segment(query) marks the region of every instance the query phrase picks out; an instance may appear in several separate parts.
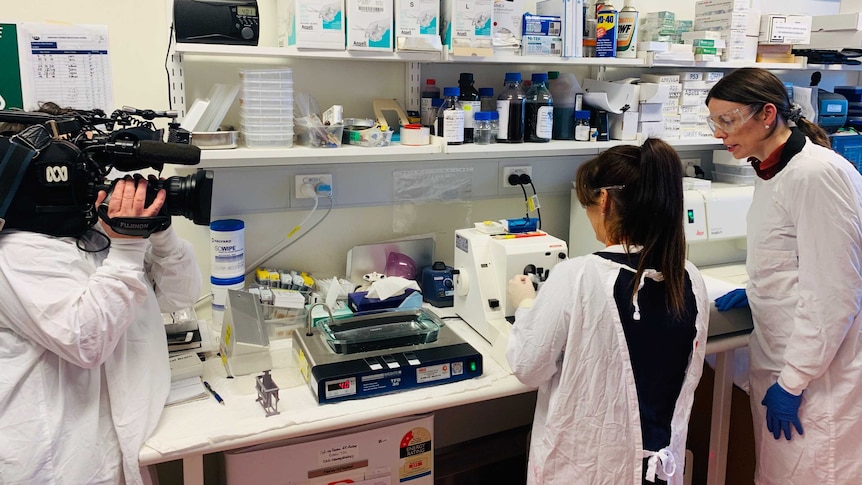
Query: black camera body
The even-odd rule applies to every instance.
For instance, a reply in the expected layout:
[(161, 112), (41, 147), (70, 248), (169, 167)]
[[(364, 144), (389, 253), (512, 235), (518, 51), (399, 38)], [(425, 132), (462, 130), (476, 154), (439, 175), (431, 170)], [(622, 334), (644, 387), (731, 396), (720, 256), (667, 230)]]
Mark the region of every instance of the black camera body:
[(100, 189), (112, 193), (114, 185), (107, 180), (111, 171), (128, 172), (151, 168), (160, 172), (165, 164), (196, 165), (200, 160), (200, 150), (197, 146), (161, 142), (162, 132), (146, 122), (134, 127), (110, 131), (99, 129), (98, 125), (113, 126), (110, 119), (100, 118), (97, 113), (86, 112), (55, 116), (17, 111), (0, 111), (0, 121), (30, 125), (14, 136), (0, 135), (0, 163), (0, 182), (0, 228), (12, 228), (58, 236), (81, 237), (100, 218), (119, 234), (146, 237), (169, 226), (171, 216), (181, 215), (200, 225), (209, 225), (212, 191), (213, 171), (199, 169), (189, 176), (175, 176), (162, 180), (154, 176), (149, 176), (147, 194), (148, 205), (161, 188), (168, 194), (157, 217), (109, 218), (105, 201), (98, 209), (94, 206)]

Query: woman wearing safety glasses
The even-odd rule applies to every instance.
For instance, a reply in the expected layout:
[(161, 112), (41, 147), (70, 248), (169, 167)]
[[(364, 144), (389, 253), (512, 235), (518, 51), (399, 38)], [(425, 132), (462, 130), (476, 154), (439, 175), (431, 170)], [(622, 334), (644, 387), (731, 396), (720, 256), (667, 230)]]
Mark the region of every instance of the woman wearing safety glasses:
[(747, 68), (734, 71), (713, 86), (707, 98), (709, 126), (736, 159), (748, 158), (757, 174), (753, 199), (747, 218), (747, 287), (715, 300), (719, 310), (750, 304), (755, 327), (750, 340), (750, 390), (757, 460), (756, 483), (770, 484), (858, 483), (862, 474), (862, 302), (862, 177), (851, 163), (831, 150), (826, 132), (800, 115), (800, 107), (789, 103), (786, 88), (778, 78), (764, 69)]

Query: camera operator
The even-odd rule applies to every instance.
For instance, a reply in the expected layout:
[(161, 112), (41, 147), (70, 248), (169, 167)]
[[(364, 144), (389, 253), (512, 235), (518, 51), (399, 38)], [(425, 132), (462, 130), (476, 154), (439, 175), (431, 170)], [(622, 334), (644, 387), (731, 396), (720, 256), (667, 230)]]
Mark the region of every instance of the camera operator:
[[(179, 238), (171, 226), (146, 238), (120, 235), (101, 222), (77, 238), (53, 236), (33, 231), (5, 228), (0, 234), (0, 335), (0, 483), (57, 483), (84, 484), (145, 483), (150, 477), (138, 467), (139, 449), (157, 425), (171, 385), (165, 332), (161, 313), (193, 306), (201, 291), (200, 272), (190, 243)], [(128, 177), (116, 183), (107, 207), (109, 217), (151, 217), (158, 213), (165, 201), (165, 190), (160, 190), (151, 205), (146, 205), (147, 180)], [(106, 199), (105, 191), (99, 191), (96, 206)]]

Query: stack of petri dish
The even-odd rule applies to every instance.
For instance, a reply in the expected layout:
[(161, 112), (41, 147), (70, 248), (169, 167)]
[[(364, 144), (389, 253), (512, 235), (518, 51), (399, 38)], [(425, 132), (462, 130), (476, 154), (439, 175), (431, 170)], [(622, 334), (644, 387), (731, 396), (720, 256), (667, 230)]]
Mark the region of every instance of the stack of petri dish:
[(294, 130), (293, 99), (293, 85), (292, 70), (289, 68), (265, 70), (240, 70), (241, 86), (241, 130), (245, 145), (252, 148), (289, 147), (293, 145)]

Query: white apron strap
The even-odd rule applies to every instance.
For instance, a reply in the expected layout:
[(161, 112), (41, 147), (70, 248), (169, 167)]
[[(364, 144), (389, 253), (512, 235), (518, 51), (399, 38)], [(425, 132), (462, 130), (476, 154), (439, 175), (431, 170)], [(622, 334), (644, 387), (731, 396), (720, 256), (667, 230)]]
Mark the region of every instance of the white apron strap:
[[(675, 474), (677, 466), (675, 457), (668, 448), (663, 448), (656, 452), (645, 450), (643, 452), (643, 457), (648, 458), (645, 479), (650, 482), (655, 482), (656, 476), (663, 480), (667, 480)], [(660, 470), (658, 467), (659, 463), (661, 466)]]

